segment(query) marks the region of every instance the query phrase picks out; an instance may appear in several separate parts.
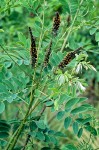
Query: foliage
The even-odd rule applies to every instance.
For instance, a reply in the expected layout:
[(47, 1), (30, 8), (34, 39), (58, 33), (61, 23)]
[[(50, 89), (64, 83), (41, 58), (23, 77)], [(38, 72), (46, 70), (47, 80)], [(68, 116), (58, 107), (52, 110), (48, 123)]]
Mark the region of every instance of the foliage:
[[(1, 116), (0, 125), (0, 143), (1, 149), (11, 150), (14, 149), (47, 149), (59, 149), (66, 150), (87, 149), (92, 150), (95, 148), (89, 142), (99, 136), (99, 123), (94, 114), (97, 110), (92, 105), (88, 103), (88, 99), (86, 97), (82, 96), (88, 86), (84, 77), (89, 81), (92, 77), (88, 75), (90, 71), (99, 83), (98, 61), (99, 47), (99, 28), (98, 5), (98, 1), (89, 0), (60, 0), (46, 1), (40, 0), (34, 1), (28, 0), (21, 0), (17, 1), (11, 0), (0, 1), (1, 22), (0, 27), (0, 93), (0, 112)], [(30, 46), (32, 47), (31, 41), (28, 29), (28, 27), (31, 27), (37, 51), (37, 59), (36, 66), (32, 68), (30, 63), (31, 57), (30, 50)], [(58, 66), (69, 52), (77, 49), (81, 49), (67, 64), (62, 70)], [(54, 35), (52, 34), (53, 28), (53, 18), (57, 10), (60, 15), (60, 22), (57, 29), (53, 29), (58, 33)], [(90, 134), (88, 143), (84, 140), (80, 141), (85, 131)], [(79, 141), (74, 142), (69, 138), (68, 130), (75, 139)], [(49, 47), (50, 49), (50, 54), (46, 53)], [(98, 60), (96, 62), (93, 61), (93, 57)], [(47, 60), (46, 66), (44, 66), (45, 60)], [(84, 76), (80, 76), (82, 72)], [(54, 23), (54, 28), (56, 27)], [(54, 123), (54, 125), (50, 124)]]

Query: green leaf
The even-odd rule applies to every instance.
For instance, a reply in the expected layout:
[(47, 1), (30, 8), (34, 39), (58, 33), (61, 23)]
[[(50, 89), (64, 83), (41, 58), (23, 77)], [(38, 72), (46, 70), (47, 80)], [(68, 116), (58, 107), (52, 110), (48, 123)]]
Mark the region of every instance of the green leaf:
[(54, 102), (50, 100), (51, 101), (48, 101), (44, 104), (48, 107), (51, 107), (54, 103)]
[(53, 130), (49, 130), (48, 133), (50, 135), (54, 135), (55, 133), (55, 131)]
[(21, 43), (22, 42), (23, 45), (26, 45), (27, 43), (26, 37), (21, 33), (19, 31), (18, 36), (19, 39)]
[(28, 60), (24, 60), (24, 64), (28, 66), (29, 64), (30, 66), (30, 61)]
[(73, 98), (71, 99), (66, 103), (65, 108), (67, 109), (73, 107), (79, 100), (79, 98)]
[(50, 136), (50, 139), (51, 143), (56, 144), (57, 144), (57, 141), (55, 137), (54, 136)]
[(80, 128), (78, 132), (78, 135), (76, 135), (80, 138), (81, 137), (83, 132), (83, 128)]
[(65, 117), (64, 124), (65, 129), (69, 129), (68, 128), (70, 125), (72, 120), (71, 117), (67, 117), (66, 119)]
[(47, 128), (46, 127), (43, 120), (38, 120), (40, 121), (35, 121), (37, 126), (39, 127), (37, 128), (43, 129)]
[(45, 136), (44, 136), (43, 132), (37, 132), (36, 135), (37, 139), (40, 139), (38, 140), (44, 141), (45, 140)]
[(76, 85), (72, 87), (72, 96), (75, 97), (76, 97), (76, 92), (77, 88)]
[(33, 131), (37, 129), (37, 126), (35, 122), (33, 121), (31, 122), (30, 123), (30, 130)]
[(92, 28), (90, 31), (90, 35), (92, 35), (96, 32), (97, 28)]
[(6, 132), (2, 132), (1, 130), (0, 134), (0, 138), (6, 138), (10, 135)]
[(76, 121), (80, 124), (82, 124), (84, 119), (82, 118), (77, 118)]
[(97, 132), (96, 129), (89, 125), (90, 126), (86, 126), (85, 129), (95, 136), (97, 136)]
[(57, 62), (51, 57), (50, 60), (50, 62), (52, 66), (57, 66)]
[(23, 62), (23, 60), (21, 59), (19, 60), (18, 58), (17, 62), (19, 66), (21, 66)]
[(4, 120), (0, 120), (0, 126), (3, 126), (9, 129), (10, 129), (10, 124), (9, 124)]
[(97, 43), (99, 40), (99, 33), (98, 31), (95, 35), (95, 39)]
[(61, 137), (66, 137), (66, 135), (61, 132), (57, 132), (53, 135)]
[(10, 68), (12, 66), (12, 62), (6, 61), (8, 62), (4, 62), (6, 63), (4, 64), (6, 68)]
[(78, 127), (78, 123), (76, 122), (73, 123), (73, 128), (74, 134), (76, 134), (77, 136), (79, 128)]
[(49, 136), (45, 134), (45, 141), (49, 143), (50, 143), (50, 136)]
[(32, 132), (30, 132), (29, 135), (31, 135), (33, 138), (36, 137), (36, 132), (34, 131)]
[(74, 15), (75, 15), (75, 14), (77, 11), (79, 5), (78, 4), (78, 0), (68, 0), (69, 5), (71, 14)]
[[(69, 48), (73, 50), (77, 49), (78, 48), (78, 44), (74, 41), (76, 40), (71, 38), (73, 37), (70, 37), (69, 42)], [(74, 64), (75, 66), (75, 62), (76, 62), (75, 60)]]
[(5, 111), (5, 106), (4, 102), (0, 102), (0, 114), (3, 113), (4, 109)]
[(89, 117), (87, 118), (82, 121), (82, 124), (85, 124), (91, 121), (92, 119), (92, 117)]
[(3, 139), (2, 141), (0, 138), (0, 146), (3, 147), (7, 145), (7, 141)]
[(69, 144), (65, 145), (65, 147), (61, 150), (77, 150), (77, 149), (74, 145), (70, 144)]
[(60, 59), (58, 55), (56, 55), (58, 54), (54, 52), (52, 53), (52, 57), (58, 66), (59, 62), (60, 64)]
[(65, 0), (58, 0), (61, 2), (63, 10), (63, 12), (66, 14), (67, 11), (70, 15), (70, 10), (68, 2)]
[(57, 52), (58, 58), (60, 59), (60, 63), (62, 61), (63, 57), (63, 53), (59, 51)]
[(61, 111), (57, 113), (57, 119), (60, 120), (62, 119), (65, 113), (65, 111)]
[(62, 74), (61, 74), (58, 79), (58, 82), (59, 86), (60, 86), (65, 83), (65, 76)]
[(49, 73), (52, 69), (52, 67), (49, 63), (47, 66), (48, 71)]
[(89, 99), (85, 97), (81, 97), (80, 99), (79, 97), (79, 103), (84, 102), (82, 101), (87, 101)]
[(7, 72), (5, 75), (6, 79), (8, 79), (12, 78), (13, 74), (11, 72)]
[(0, 125), (0, 133), (1, 131), (5, 132), (9, 132), (10, 128), (9, 128), (6, 126), (4, 126)]
[(86, 103), (81, 106), (88, 108), (89, 110), (92, 109), (94, 110), (94, 107), (91, 105), (87, 103)]
[(77, 118), (76, 120), (79, 124), (83, 125), (91, 121), (92, 119), (92, 117), (89, 117), (85, 119), (81, 118)]
[(13, 100), (13, 96), (12, 98), (11, 96), (7, 98), (7, 100), (10, 104)]
[(37, 11), (36, 10), (39, 5), (40, 1), (32, 1), (33, 3), (33, 11)]
[(4, 32), (4, 30), (2, 29), (0, 29), (0, 32)]
[(86, 107), (82, 106), (81, 106), (77, 108), (76, 108), (71, 111), (71, 114), (74, 114), (84, 112), (88, 110)]
[(6, 93), (8, 91), (6, 86), (0, 83), (0, 92), (2, 92)]
[(59, 103), (60, 105), (64, 103), (62, 102), (65, 102), (69, 100), (70, 99), (72, 98), (68, 95), (64, 94), (63, 94), (59, 96), (61, 97), (60, 98)]

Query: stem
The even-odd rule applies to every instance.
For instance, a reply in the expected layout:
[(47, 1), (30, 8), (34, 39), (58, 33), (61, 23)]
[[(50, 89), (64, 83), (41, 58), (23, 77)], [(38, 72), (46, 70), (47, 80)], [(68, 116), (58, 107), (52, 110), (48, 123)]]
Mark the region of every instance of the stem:
[(76, 14), (72, 23), (70, 27), (70, 30), (69, 30), (67, 35), (65, 39), (64, 40), (61, 50), (61, 52), (64, 50), (66, 43), (71, 32), (73, 26), (76, 18), (77, 17), (78, 9), (76, 13)]
[[(22, 149), (23, 150), (25, 150), (28, 143), (30, 141), (31, 135), (28, 134), (24, 145)], [(40, 116), (38, 120), (40, 119), (46, 108), (45, 104), (41, 111), (39, 115)]]
[[(6, 150), (13, 150), (14, 147), (19, 137), (21, 132), (22, 132), (24, 125), (26, 121), (31, 108), (34, 98), (35, 97), (33, 97), (30, 103), (26, 114), (22, 122), (21, 123), (21, 124), (18, 129), (16, 133), (15, 135), (14, 133), (14, 135), (10, 141), (10, 142), (7, 147)], [(33, 92), (34, 94), (35, 89)]]
[(30, 139), (31, 135), (28, 134), (24, 145), (22, 149), (22, 150), (26, 150), (25, 149)]
[(35, 90), (38, 85), (37, 83), (34, 88), (33, 84), (35, 80), (35, 69), (34, 71), (32, 83), (31, 94), (30, 99), (30, 103), (28, 109), (24, 118), (19, 127), (15, 133), (12, 137), (8, 144), (7, 148), (5, 149), (8, 150), (13, 150), (14, 147), (19, 137), (21, 132), (22, 132), (24, 125), (26, 122), (31, 108), (34, 100), (34, 94)]
[[(40, 82), (37, 82), (34, 88), (33, 84), (35, 80), (35, 69), (34, 72), (32, 83), (31, 94), (30, 99), (30, 103), (27, 111), (25, 116), (18, 129), (15, 134), (14, 134), (9, 142), (7, 147), (6, 150), (13, 150), (14, 147), (20, 135), (20, 133), (21, 133), (26, 122), (28, 117), (31, 113), (40, 103), (40, 101), (37, 101), (32, 109), (31, 111), (31, 109), (34, 99), (34, 95), (35, 89), (39, 86)], [(41, 79), (41, 76), (40, 77)]]
[[(69, 30), (67, 35), (65, 39), (64, 40), (62, 47), (60, 51), (63, 52), (64, 49), (69, 36), (72, 30), (72, 28), (76, 19), (77, 16), (79, 11), (79, 8), (78, 8), (75, 15), (72, 23)], [(83, 1), (84, 0), (81, 0), (80, 5), (81, 7), (81, 5)]]
[(40, 37), (39, 42), (38, 51), (40, 51), (42, 40), (43, 36), (44, 24), (44, 7), (43, 10), (43, 16), (42, 27)]

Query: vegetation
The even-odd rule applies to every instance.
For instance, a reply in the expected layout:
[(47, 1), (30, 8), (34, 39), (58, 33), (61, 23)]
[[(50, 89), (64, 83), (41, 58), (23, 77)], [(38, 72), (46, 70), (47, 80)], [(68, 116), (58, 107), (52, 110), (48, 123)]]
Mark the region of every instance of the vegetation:
[(98, 114), (99, 86), (99, 43), (99, 12), (98, 10), (99, 4), (98, 0), (55, 0), (51, 1), (43, 0), (5, 0), (0, 2), (0, 10), (1, 14), (0, 21), (0, 148), (7, 150), (52, 150), (95, 150), (99, 149), (98, 143), (99, 141), (99, 118)]

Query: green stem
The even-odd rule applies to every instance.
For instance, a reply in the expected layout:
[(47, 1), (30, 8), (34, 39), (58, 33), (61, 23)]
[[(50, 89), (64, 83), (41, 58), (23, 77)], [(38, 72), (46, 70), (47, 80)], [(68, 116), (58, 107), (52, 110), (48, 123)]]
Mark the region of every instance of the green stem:
[[(34, 96), (30, 102), (27, 112), (22, 122), (21, 123), (21, 124), (18, 129), (16, 133), (12, 138), (10, 141), (10, 142), (7, 147), (6, 150), (13, 150), (14, 147), (19, 137), (21, 132), (22, 132), (24, 125), (27, 120), (28, 115), (32, 106), (32, 102), (33, 104)], [(34, 94), (34, 91), (33, 92)]]
[(73, 21), (70, 27), (70, 30), (69, 30), (67, 35), (65, 39), (64, 40), (61, 50), (61, 52), (64, 50), (66, 43), (70, 34), (72, 30), (72, 28), (74, 24), (75, 20), (77, 16), (78, 11), (77, 11)]
[[(32, 83), (31, 94), (30, 99), (30, 103), (27, 111), (25, 116), (18, 129), (15, 134), (14, 134), (9, 142), (7, 147), (6, 150), (13, 150), (13, 149), (15, 145), (16, 144), (21, 132), (22, 132), (24, 126), (27, 120), (27, 119), (31, 112), (30, 112), (34, 99), (34, 95), (35, 89), (39, 86), (40, 82), (37, 82), (34, 88), (33, 83), (36, 83), (34, 82), (35, 80), (35, 69), (34, 72)], [(41, 103), (37, 101), (32, 109), (32, 111)], [(41, 76), (40, 77), (41, 79)]]
[(43, 18), (41, 31), (39, 42), (38, 49), (38, 53), (40, 50), (43, 37), (43, 34), (44, 30), (43, 32), (44, 28), (44, 7), (43, 9)]
[[(65, 39), (64, 40), (62, 47), (60, 51), (62, 52), (64, 49), (69, 36), (72, 30), (72, 28), (77, 17), (79, 10), (80, 9), (78, 8), (73, 20), (73, 21), (70, 27), (67, 35)], [(84, 0), (81, 0), (80, 5), (79, 7), (80, 7), (83, 1)]]
[(6, 150), (13, 150), (14, 147), (20, 135), (20, 133), (21, 133), (26, 122), (31, 108), (34, 100), (34, 94), (35, 90), (38, 85), (36, 84), (35, 88), (33, 85), (33, 84), (35, 80), (35, 69), (34, 71), (32, 83), (31, 94), (30, 99), (30, 103), (28, 109), (24, 118), (16, 132), (14, 134), (9, 142), (7, 147)]

